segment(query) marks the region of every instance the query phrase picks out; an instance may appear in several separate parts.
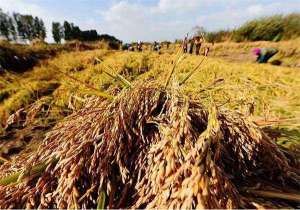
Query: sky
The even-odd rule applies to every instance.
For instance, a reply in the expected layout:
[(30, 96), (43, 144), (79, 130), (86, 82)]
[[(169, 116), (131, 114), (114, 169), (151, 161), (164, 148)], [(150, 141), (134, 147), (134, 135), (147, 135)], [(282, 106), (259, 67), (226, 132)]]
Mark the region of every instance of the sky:
[(47, 41), (52, 42), (51, 25), (52, 21), (58, 21), (62, 23), (65, 20), (72, 22), (83, 30), (96, 29), (100, 34), (105, 33), (113, 35), (125, 42), (135, 41), (139, 40), (146, 41), (156, 41), (173, 40), (184, 37), (185, 34), (191, 31), (194, 26), (201, 26), (210, 31), (222, 29), (231, 29), (240, 25), (248, 20), (259, 17), (275, 14), (285, 14), (293, 12), (300, 12), (300, 0), (0, 0), (0, 8), (9, 13), (16, 12), (24, 14), (30, 14), (41, 17), (44, 21), (47, 28)]

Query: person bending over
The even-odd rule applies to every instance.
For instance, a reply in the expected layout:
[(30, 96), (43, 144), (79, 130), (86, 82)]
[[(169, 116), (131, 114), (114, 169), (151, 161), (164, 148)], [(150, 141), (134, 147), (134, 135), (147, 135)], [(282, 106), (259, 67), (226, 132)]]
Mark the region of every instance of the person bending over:
[(254, 53), (257, 57), (256, 62), (259, 63), (267, 63), (270, 58), (274, 56), (274, 55), (278, 53), (278, 50), (274, 48), (255, 48), (253, 51)]

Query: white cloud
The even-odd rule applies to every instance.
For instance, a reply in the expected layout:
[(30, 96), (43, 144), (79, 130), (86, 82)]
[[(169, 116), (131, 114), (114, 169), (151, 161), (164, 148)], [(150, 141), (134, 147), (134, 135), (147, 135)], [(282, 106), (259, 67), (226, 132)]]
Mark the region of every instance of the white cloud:
[[(204, 26), (208, 30), (228, 29), (238, 26), (246, 21), (257, 17), (281, 13), (300, 11), (300, 0), (236, 0), (159, 0), (148, 2), (145, 0), (117, 0), (109, 1), (105, 7), (101, 6), (96, 14), (93, 10), (88, 14), (81, 11), (81, 8), (74, 6), (75, 10), (70, 13), (56, 10), (50, 7), (41, 7), (41, 0), (35, 0), (34, 3), (30, 3), (26, 0), (0, 0), (0, 7), (7, 11), (14, 11), (22, 13), (28, 13), (43, 18), (47, 27), (48, 36), (47, 40), (52, 40), (51, 35), (51, 22), (67, 20), (73, 22), (84, 30), (95, 28), (101, 33), (108, 33), (126, 41), (143, 40), (147, 41), (162, 40), (172, 40), (182, 37), (196, 25)], [(60, 0), (51, 0), (56, 3)], [(89, 2), (86, 1), (88, 7)]]
[[(213, 12), (206, 15), (201, 14), (198, 18), (198, 24), (206, 26), (210, 30), (226, 29), (233, 28), (239, 26), (245, 22), (252, 19), (260, 17), (272, 15), (277, 14), (287, 14), (287, 13), (300, 11), (300, 1), (296, 2), (292, 0), (278, 1), (274, 0), (272, 3), (266, 4), (256, 3), (259, 1), (252, 0), (254, 1), (249, 1), (242, 6), (233, 2), (238, 0), (231, 0), (231, 6), (224, 7), (223, 11)], [(213, 1), (219, 1), (215, 0)]]
[(192, 11), (196, 10), (199, 6), (201, 1), (197, 0), (160, 0), (156, 9), (159, 11), (166, 12), (183, 12)]
[(137, 23), (145, 21), (145, 19), (146, 15), (147, 17), (148, 11), (146, 11), (147, 8), (141, 5), (135, 4), (129, 4), (128, 2), (122, 1), (112, 6), (109, 10), (102, 13), (104, 18), (104, 20), (114, 22), (121, 22), (125, 24), (130, 24), (133, 20), (133, 22)]
[(261, 15), (263, 13), (264, 9), (262, 5), (258, 4), (254, 5), (252, 5), (248, 7), (246, 11), (247, 11), (247, 13), (254, 15)]
[(111, 33), (116, 35), (122, 38), (126, 41), (139, 40), (151, 41), (158, 40), (171, 40), (177, 37), (183, 37), (185, 33), (193, 27), (196, 20), (195, 18), (189, 18), (188, 13), (195, 10), (199, 6), (199, 2), (196, 0), (187, 1), (179, 0), (160, 0), (155, 6), (146, 6), (136, 3), (134, 4), (127, 1), (121, 1), (113, 5), (106, 11), (101, 13), (104, 21), (101, 23), (103, 28)]
[(0, 0), (0, 7), (5, 11), (13, 12), (11, 11), (22, 13), (31, 14), (37, 16), (45, 16), (43, 15), (47, 12), (44, 9), (39, 6), (35, 4), (26, 3), (25, 1), (21, 0)]
[(191, 30), (194, 26), (198, 25), (203, 26), (209, 30), (226, 29), (232, 28), (240, 25), (246, 21), (260, 16), (292, 12), (300, 8), (300, 4), (292, 0), (285, 0), (284, 2), (277, 0), (273, 0), (273, 2), (268, 4), (257, 0), (245, 0), (242, 2), (238, 0), (160, 0), (155, 4), (150, 6), (146, 6), (140, 2), (130, 2), (125, 0), (121, 0), (112, 5), (106, 11), (101, 13), (103, 20), (100, 24), (104, 29), (126, 41), (140, 40), (145, 40), (149, 41), (171, 39), (179, 38)]
[(264, 4), (254, 4), (247, 7), (246, 14), (248, 15), (252, 18), (256, 16), (263, 16), (275, 14), (280, 14), (284, 13), (300, 11), (300, 1), (281, 1), (279, 2), (275, 2), (268, 4), (262, 5)]

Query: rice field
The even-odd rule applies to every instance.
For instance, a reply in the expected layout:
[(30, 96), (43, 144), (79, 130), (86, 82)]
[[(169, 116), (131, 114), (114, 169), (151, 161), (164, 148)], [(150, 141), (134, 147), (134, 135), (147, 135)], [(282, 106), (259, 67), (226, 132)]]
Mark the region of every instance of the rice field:
[[(292, 51), (293, 45), (278, 55), (287, 65), (257, 64), (248, 59), (230, 59), (249, 50), (254, 45), (246, 44), (242, 53), (239, 44), (224, 43), (213, 46), (210, 57), (179, 54), (175, 45), (159, 53), (150, 51), (138, 52), (116, 51), (101, 49), (60, 53), (52, 58), (42, 61), (32, 69), (23, 73), (3, 72), (0, 77), (0, 165), (1, 170), (0, 177), (0, 207), (5, 208), (93, 208), (98, 207), (121, 208), (277, 208), (299, 207), (299, 197), (296, 193), (299, 184), (300, 106), (300, 69), (295, 65), (298, 61), (298, 48)], [(267, 43), (254, 43), (255, 47)], [(294, 199), (285, 199), (290, 195)], [(293, 54), (287, 54), (289, 49)]]

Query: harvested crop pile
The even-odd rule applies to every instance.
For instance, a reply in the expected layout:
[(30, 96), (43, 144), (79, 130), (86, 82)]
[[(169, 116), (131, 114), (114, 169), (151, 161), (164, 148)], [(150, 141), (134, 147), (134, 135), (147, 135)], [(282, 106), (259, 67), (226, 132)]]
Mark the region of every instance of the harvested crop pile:
[[(0, 168), (0, 208), (94, 208), (98, 207), (117, 208), (260, 208), (297, 207), (298, 196), (294, 194), (300, 186), (300, 174), (299, 165), (293, 155), (274, 144), (266, 134), (240, 114), (226, 110), (218, 110), (215, 106), (205, 107), (200, 99), (190, 98), (181, 92), (180, 88), (175, 85), (170, 89), (160, 88), (158, 84), (149, 83), (135, 84), (132, 88), (123, 90), (112, 101), (95, 98), (88, 103), (85, 108), (71, 115), (57, 125), (47, 135), (37, 153), (27, 160), (21, 156), (13, 162), (3, 164)], [(272, 191), (271, 195), (262, 190)]]

